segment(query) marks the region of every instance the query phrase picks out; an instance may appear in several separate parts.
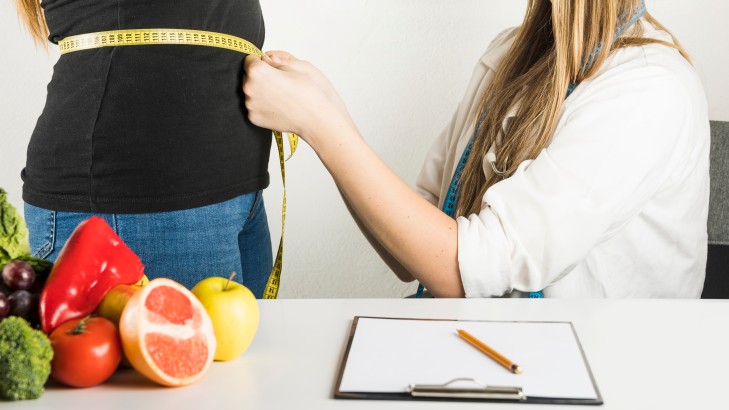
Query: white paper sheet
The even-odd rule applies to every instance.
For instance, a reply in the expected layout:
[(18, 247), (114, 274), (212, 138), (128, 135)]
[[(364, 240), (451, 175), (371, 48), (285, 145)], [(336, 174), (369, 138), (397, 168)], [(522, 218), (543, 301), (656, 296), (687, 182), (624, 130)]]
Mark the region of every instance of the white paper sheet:
[[(408, 392), (409, 384), (442, 384), (457, 378), (471, 378), (483, 385), (521, 387), (526, 396), (552, 398), (597, 399), (597, 394), (570, 323), (536, 322), (500, 322), (454, 321), (375, 318), (359, 318), (340, 386), (340, 392), (358, 392), (381, 393)], [(464, 329), (521, 367), (524, 373), (515, 375), (459, 337), (456, 329)]]

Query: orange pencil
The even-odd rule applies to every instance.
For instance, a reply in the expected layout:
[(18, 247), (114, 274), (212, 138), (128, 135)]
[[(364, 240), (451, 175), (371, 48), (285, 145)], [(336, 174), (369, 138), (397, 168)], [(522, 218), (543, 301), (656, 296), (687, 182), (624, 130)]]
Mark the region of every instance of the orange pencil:
[(523, 371), (520, 366), (514, 363), (466, 331), (458, 329), (456, 334), (495, 361), (515, 374), (519, 374)]

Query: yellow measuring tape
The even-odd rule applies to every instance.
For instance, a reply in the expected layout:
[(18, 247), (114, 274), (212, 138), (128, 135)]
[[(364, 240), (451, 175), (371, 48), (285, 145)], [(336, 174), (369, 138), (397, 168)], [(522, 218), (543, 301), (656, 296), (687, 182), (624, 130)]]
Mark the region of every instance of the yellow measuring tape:
[[(192, 45), (222, 48), (262, 57), (263, 53), (253, 44), (241, 38), (225, 34), (205, 31), (178, 29), (127, 29), (90, 33), (72, 36), (63, 39), (58, 42), (61, 55), (73, 52), (104, 47), (130, 46), (164, 44)], [(288, 133), (290, 148), (290, 153), (288, 158), (284, 158), (283, 133), (278, 131), (273, 131), (278, 150), (280, 166), (283, 184), (282, 223), (282, 232), (276, 258), (263, 297), (265, 299), (276, 299), (279, 289), (282, 266), (284, 235), (284, 228), (286, 213), (286, 194), (285, 163), (294, 153), (298, 144), (298, 136), (292, 133)]]

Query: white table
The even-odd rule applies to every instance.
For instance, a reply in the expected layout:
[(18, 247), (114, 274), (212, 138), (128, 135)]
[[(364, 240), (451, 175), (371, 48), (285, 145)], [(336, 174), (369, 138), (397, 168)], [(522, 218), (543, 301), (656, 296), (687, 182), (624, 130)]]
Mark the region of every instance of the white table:
[(158, 410), (211, 409), (451, 409), (479, 408), (490, 409), (577, 408), (572, 406), (399, 401), (337, 400), (331, 396), (353, 315), (480, 320), (573, 321), (604, 401), (603, 409), (728, 409), (727, 396), (729, 389), (729, 301), (647, 300), (563, 300), (550, 299), (430, 300), (371, 299), (366, 300), (281, 300), (261, 302), (261, 325), (252, 346), (241, 358), (229, 363), (214, 363), (207, 375), (198, 383), (184, 388), (165, 388), (156, 386), (130, 370), (120, 371), (104, 385), (86, 389), (70, 389), (51, 385), (40, 400), (20, 402), (0, 402), (1, 409), (154, 409)]

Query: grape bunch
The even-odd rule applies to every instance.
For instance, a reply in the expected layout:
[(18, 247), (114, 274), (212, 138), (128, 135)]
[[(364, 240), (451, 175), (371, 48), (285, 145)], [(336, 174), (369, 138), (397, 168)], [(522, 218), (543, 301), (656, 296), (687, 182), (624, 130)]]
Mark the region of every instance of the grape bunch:
[(27, 262), (20, 260), (13, 260), (4, 266), (2, 270), (2, 281), (0, 281), (0, 321), (9, 316), (16, 316), (26, 319), (33, 327), (38, 327), (40, 323), (38, 310), (40, 295), (43, 286), (32, 266)]

